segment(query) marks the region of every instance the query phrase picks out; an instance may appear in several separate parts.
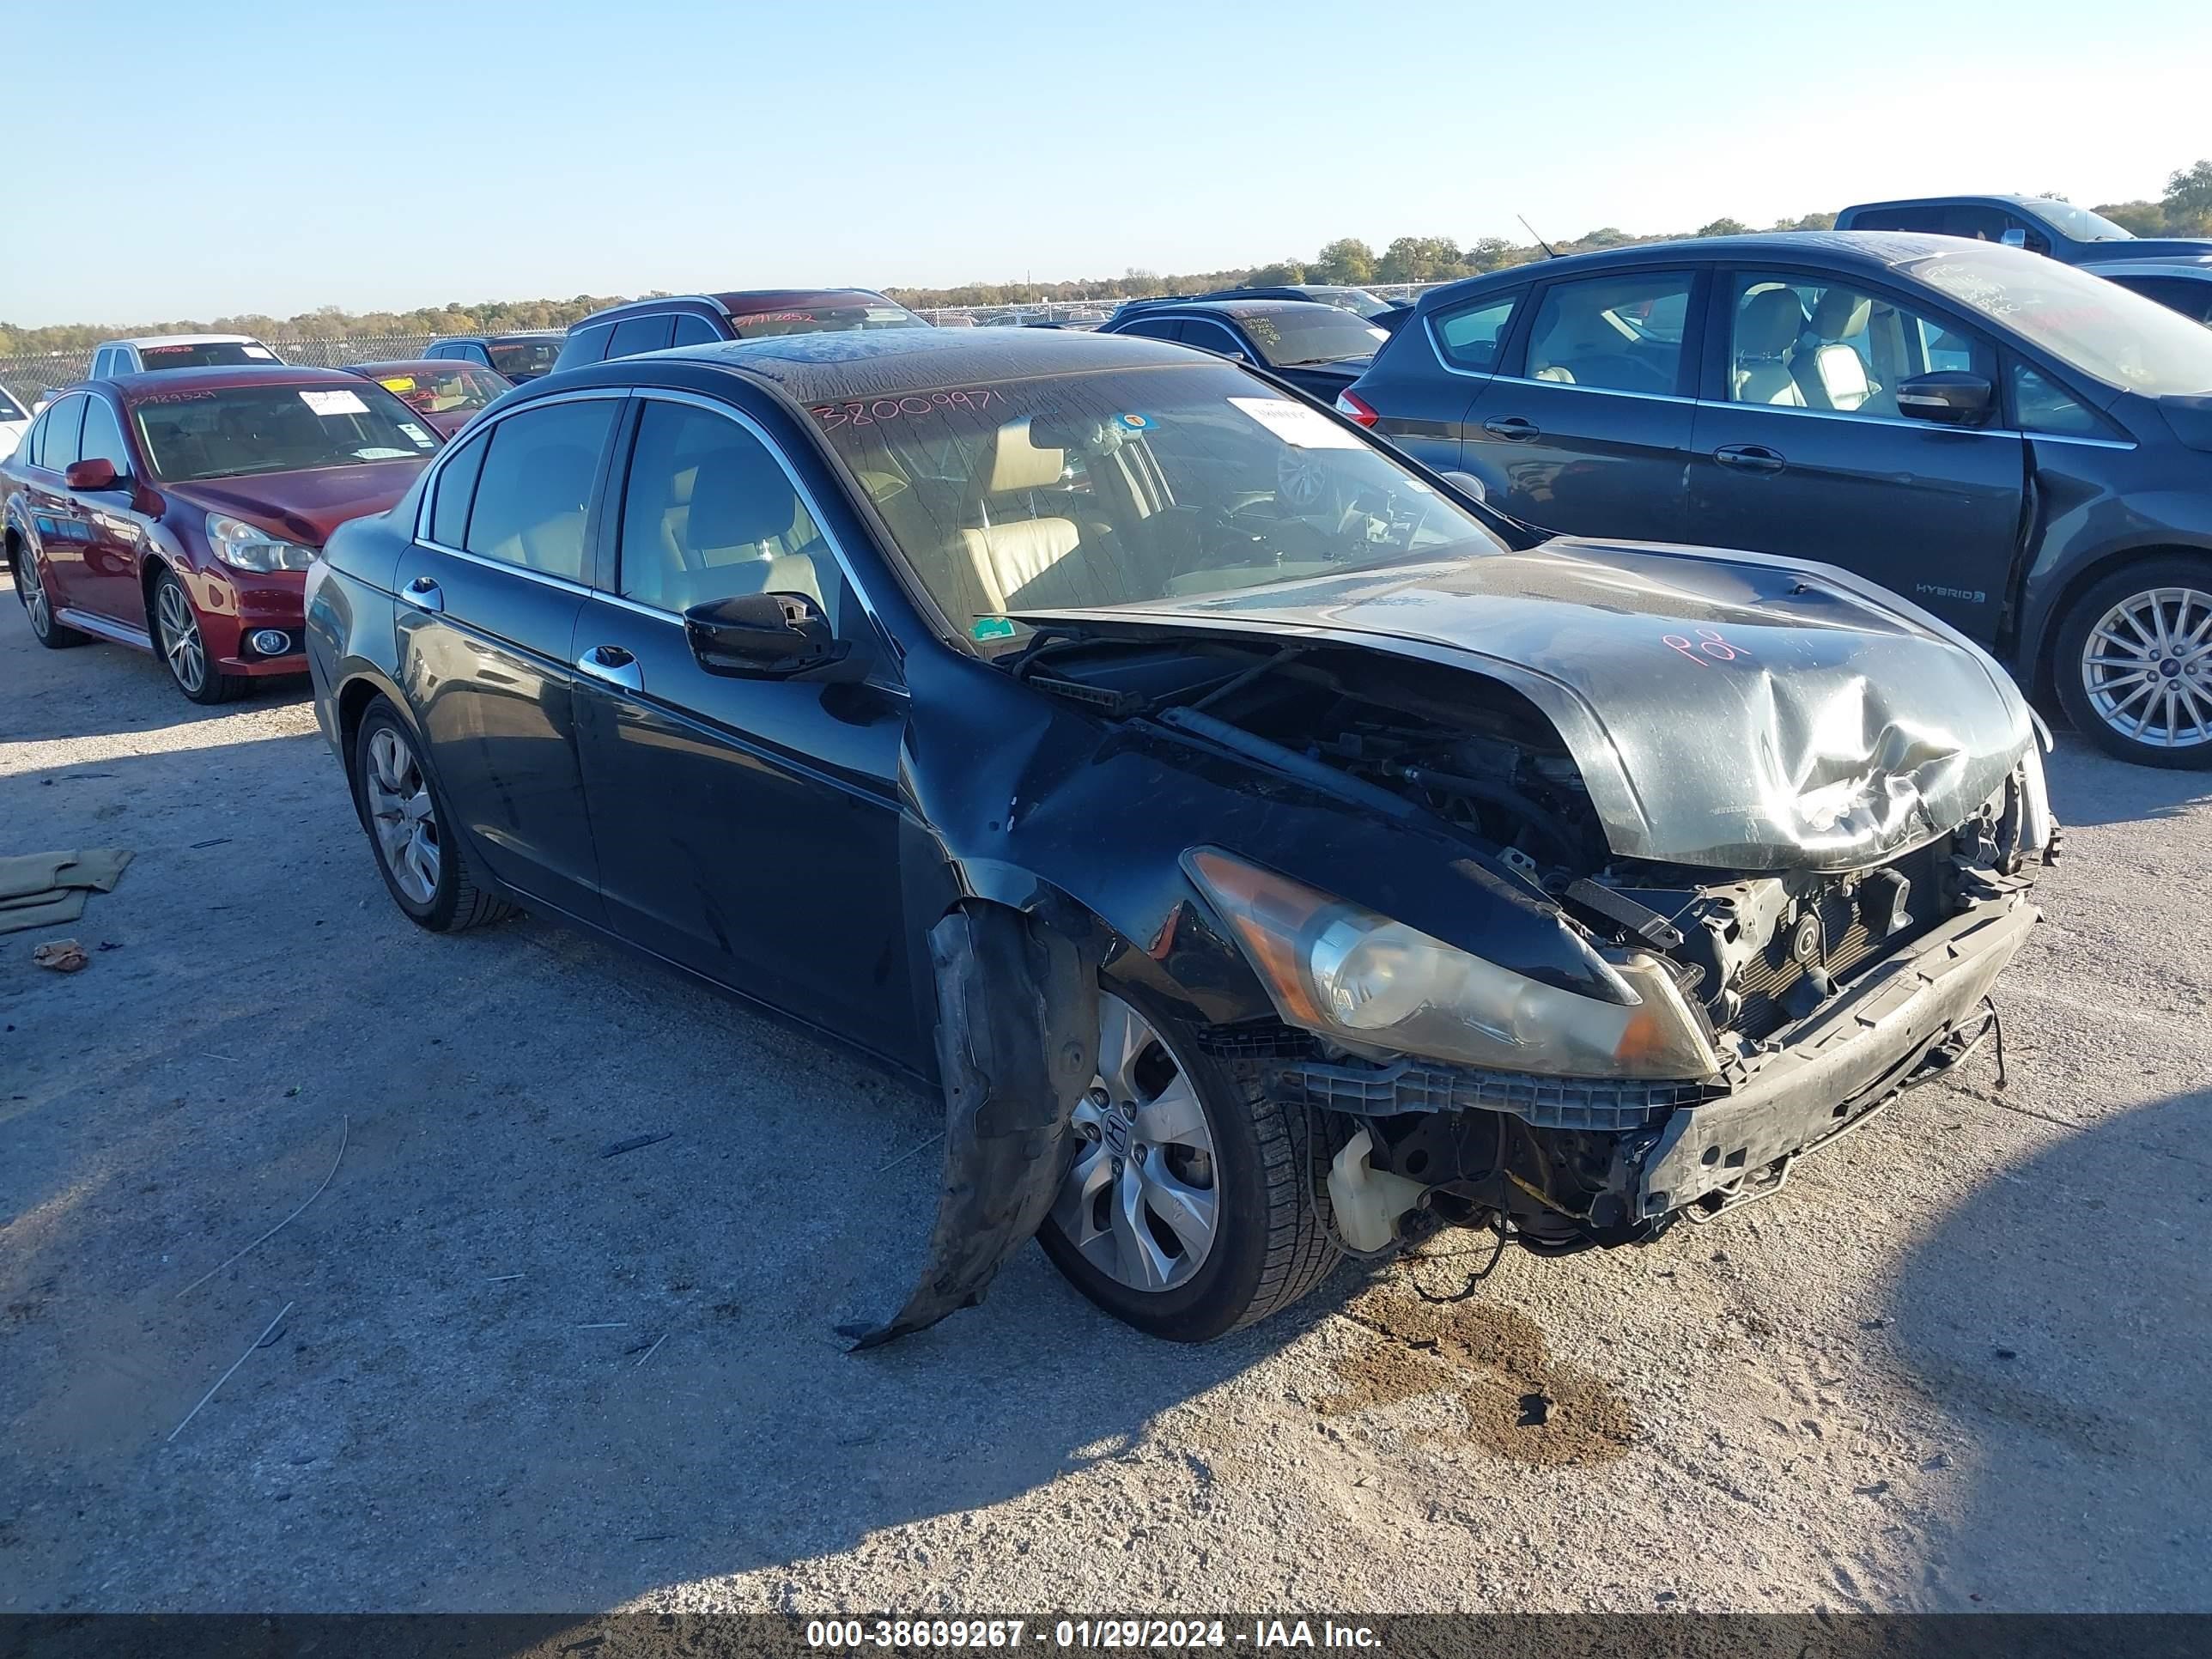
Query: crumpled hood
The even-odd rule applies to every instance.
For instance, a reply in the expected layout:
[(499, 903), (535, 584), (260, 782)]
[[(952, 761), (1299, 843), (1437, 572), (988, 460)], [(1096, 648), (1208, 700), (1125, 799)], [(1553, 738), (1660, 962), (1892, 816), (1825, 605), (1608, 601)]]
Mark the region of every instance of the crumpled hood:
[(1976, 646), (1918, 607), (1832, 567), (1747, 554), (1559, 538), (1531, 550), (1413, 564), (1085, 612), (1024, 613), (1024, 617), (1171, 624), (1323, 638), (1479, 671), (1522, 692), (1552, 720), (1576, 761), (1616, 854), (1733, 870), (1852, 869), (1879, 861), (1955, 827), (2002, 787), (2034, 739), (2032, 715), (2008, 675)]
[(235, 517), (302, 544), (319, 548), (339, 525), (351, 519), (385, 512), (400, 499), (430, 457), (427, 456), (337, 467), (160, 485), (162, 492), (212, 513)]

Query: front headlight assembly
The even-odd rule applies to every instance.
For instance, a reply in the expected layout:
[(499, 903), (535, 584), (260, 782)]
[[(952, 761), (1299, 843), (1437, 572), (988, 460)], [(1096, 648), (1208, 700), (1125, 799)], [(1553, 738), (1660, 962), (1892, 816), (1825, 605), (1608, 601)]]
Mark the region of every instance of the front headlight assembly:
[(1187, 853), (1184, 867), (1231, 927), (1285, 1022), (1366, 1053), (1395, 1052), (1491, 1069), (1564, 1076), (1681, 1079), (1708, 1078), (1720, 1065), (1705, 1028), (1662, 962), (1640, 951), (1604, 959), (1626, 1000), (1613, 1002), (1546, 985), (1391, 920), (1208, 848)]
[(207, 532), (211, 551), (219, 561), (234, 568), (252, 572), (305, 571), (317, 556), (313, 549), (280, 539), (259, 526), (220, 514), (209, 514)]

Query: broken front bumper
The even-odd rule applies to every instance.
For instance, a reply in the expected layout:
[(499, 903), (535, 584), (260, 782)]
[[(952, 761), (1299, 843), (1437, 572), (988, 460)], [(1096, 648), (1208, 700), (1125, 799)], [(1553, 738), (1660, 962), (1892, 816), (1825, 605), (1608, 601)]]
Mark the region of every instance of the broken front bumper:
[[(1972, 1027), (1978, 1006), (2041, 915), (2026, 896), (2026, 883), (1991, 878), (1998, 890), (1869, 968), (1830, 1001), (1705, 1084), (1652, 1083), (1507, 1076), (1410, 1060), (1383, 1066), (1295, 1062), (1281, 1068), (1279, 1085), (1293, 1101), (1360, 1118), (1492, 1113), (1519, 1121), (1532, 1131), (1602, 1137), (1613, 1146), (1605, 1189), (1571, 1212), (1598, 1231), (1638, 1228), (1703, 1200), (1723, 1201), (1761, 1173), (1855, 1127), (1934, 1062), (1938, 1045)], [(1473, 1149), (1492, 1145), (1492, 1137), (1451, 1135), (1447, 1143)], [(1459, 1158), (1452, 1176), (1478, 1176)]]

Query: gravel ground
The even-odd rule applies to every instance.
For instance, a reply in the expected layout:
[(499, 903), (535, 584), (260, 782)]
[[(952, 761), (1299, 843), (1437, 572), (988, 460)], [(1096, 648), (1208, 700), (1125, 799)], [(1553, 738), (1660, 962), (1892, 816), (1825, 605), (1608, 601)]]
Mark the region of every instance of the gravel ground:
[[(389, 902), (306, 702), (290, 693), (208, 712), (179, 699), (151, 659), (111, 647), (43, 652), (11, 604), (0, 613), (0, 853), (120, 843), (137, 860), (72, 931), (97, 951), (75, 977), (33, 967), (33, 933), (0, 936), (0, 1599), (5, 1609), (2212, 1609), (2212, 1274), (2208, 1273), (2212, 941), (2205, 779), (2122, 767), (2067, 742), (2052, 771), (2069, 855), (2041, 890), (2050, 919), (2001, 985), (2013, 1080), (2001, 1093), (1986, 1053), (1804, 1169), (1778, 1199), (1638, 1250), (1547, 1261), (1513, 1252), (1468, 1298), (1445, 1302), (1483, 1256), (1448, 1235), (1424, 1261), (1342, 1273), (1290, 1316), (1200, 1351), (1152, 1343), (1103, 1319), (1025, 1250), (980, 1309), (878, 1353), (844, 1354), (832, 1328), (880, 1307), (933, 1202), (936, 1106), (830, 1050), (594, 941), (531, 919), (449, 939), (417, 932)], [(198, 1282), (317, 1190), (328, 1188), (264, 1245)]]

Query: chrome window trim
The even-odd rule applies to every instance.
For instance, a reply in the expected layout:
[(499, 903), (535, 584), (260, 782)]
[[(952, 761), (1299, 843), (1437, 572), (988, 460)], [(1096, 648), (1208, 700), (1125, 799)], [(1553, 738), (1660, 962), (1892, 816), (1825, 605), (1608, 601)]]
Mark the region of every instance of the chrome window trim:
[(416, 540), (417, 545), (492, 571), (512, 574), (562, 592), (582, 597), (592, 597), (596, 591), (586, 586), (522, 565), (511, 563), (446, 545), (419, 536)]
[[(1674, 393), (1661, 394), (1636, 392), (1616, 388), (1586, 386), (1571, 382), (1547, 380), (1528, 376), (1498, 374), (1475, 377), (1506, 383), (1534, 386), (1553, 391), (1632, 398), (1649, 402), (1682, 404), (1693, 404), (1702, 400)], [(1456, 371), (1464, 374), (1473, 374), (1469, 371)]]
[(1793, 418), (1808, 417), (1860, 425), (1877, 425), (1923, 432), (1936, 431), (1977, 436), (2020, 438), (2029, 435), (2019, 428), (1963, 426), (1901, 416), (1870, 416), (1851, 411), (1818, 410), (1794, 405), (1744, 403), (1729, 399), (1693, 399), (1699, 406), (1720, 410), (1769, 413)]

